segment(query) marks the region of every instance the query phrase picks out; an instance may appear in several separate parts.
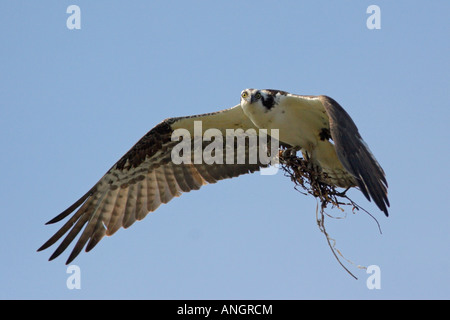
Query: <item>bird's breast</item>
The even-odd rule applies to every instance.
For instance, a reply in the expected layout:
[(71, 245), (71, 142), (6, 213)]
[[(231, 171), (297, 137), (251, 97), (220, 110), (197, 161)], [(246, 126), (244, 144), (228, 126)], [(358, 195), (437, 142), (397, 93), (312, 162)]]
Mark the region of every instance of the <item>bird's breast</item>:
[(251, 104), (248, 108), (244, 108), (244, 112), (259, 129), (267, 129), (269, 130), (278, 129), (280, 141), (291, 145), (297, 147), (308, 149), (314, 148), (317, 143), (322, 125), (320, 120), (315, 117), (311, 116), (304, 112), (299, 112), (293, 108), (289, 108), (278, 105), (269, 110), (262, 110), (257, 107), (252, 107)]

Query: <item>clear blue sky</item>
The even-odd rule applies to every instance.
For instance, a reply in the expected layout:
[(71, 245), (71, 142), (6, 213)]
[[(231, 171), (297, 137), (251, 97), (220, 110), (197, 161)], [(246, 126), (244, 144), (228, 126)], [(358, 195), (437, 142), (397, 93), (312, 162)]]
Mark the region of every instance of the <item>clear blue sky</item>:
[[(185, 299), (385, 299), (450, 298), (450, 236), (449, 183), (450, 35), (448, 1), (373, 1), (54, 1), (0, 1), (0, 133), (2, 157), (0, 247), (0, 298), (74, 299), (109, 298)], [(383, 234), (379, 234), (376, 223), (364, 213), (349, 214), (346, 219), (327, 220), (328, 231), (345, 257), (360, 265), (379, 265), (381, 272), (381, 290), (368, 290), (366, 271), (345, 264), (360, 280), (354, 280), (338, 265), (315, 221), (316, 199), (298, 194), (289, 179), (280, 174), (273, 176), (249, 175), (215, 184), (177, 198), (140, 222), (105, 239), (90, 253), (83, 253), (73, 262), (81, 268), (81, 290), (67, 289), (66, 255), (52, 262), (46, 261), (53, 251), (35, 252), (61, 225), (43, 225), (79, 198), (142, 136), (164, 118), (215, 111), (236, 105), (242, 88), (277, 88), (298, 94), (326, 94), (337, 100), (350, 114), (387, 174), (391, 206), (389, 219), (355, 190), (349, 194), (379, 220)], [(66, 8), (73, 3), (81, 8), (81, 30), (68, 30)], [(374, 4), (381, 8), (381, 30), (368, 30), (366, 7)]]

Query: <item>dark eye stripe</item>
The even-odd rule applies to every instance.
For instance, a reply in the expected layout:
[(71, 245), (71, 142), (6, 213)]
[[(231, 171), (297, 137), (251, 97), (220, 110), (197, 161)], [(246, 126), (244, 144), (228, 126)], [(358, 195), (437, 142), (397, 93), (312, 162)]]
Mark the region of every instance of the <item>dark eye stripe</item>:
[(264, 106), (268, 109), (270, 109), (274, 107), (275, 101), (273, 96), (272, 95), (268, 95), (264, 98), (263, 96), (262, 98), (262, 102), (263, 106)]

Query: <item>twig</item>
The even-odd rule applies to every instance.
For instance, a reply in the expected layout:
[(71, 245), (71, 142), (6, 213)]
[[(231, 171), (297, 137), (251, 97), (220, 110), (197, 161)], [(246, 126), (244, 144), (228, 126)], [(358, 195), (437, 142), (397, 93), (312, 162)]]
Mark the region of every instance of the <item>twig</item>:
[(360, 206), (346, 195), (347, 189), (342, 192), (337, 191), (335, 186), (329, 185), (323, 181), (327, 181), (327, 176), (318, 168), (314, 167), (314, 165), (306, 159), (297, 156), (291, 152), (284, 152), (281, 150), (279, 154), (279, 162), (281, 167), (284, 171), (286, 176), (290, 177), (295, 184), (294, 189), (305, 195), (309, 194), (315, 197), (320, 203), (320, 212), (319, 209), (319, 202), (317, 203), (316, 212), (316, 221), (320, 230), (325, 236), (328, 244), (334, 256), (339, 263), (353, 278), (357, 279), (342, 262), (340, 257), (359, 268), (366, 268), (355, 264), (351, 261), (345, 258), (342, 254), (336, 247), (336, 240), (330, 237), (325, 227), (325, 215), (332, 217), (324, 210), (330, 205), (332, 209), (336, 208), (345, 213), (344, 206), (350, 206), (353, 213), (357, 210), (362, 210), (375, 220), (381, 234), (381, 229), (379, 224), (372, 214)]

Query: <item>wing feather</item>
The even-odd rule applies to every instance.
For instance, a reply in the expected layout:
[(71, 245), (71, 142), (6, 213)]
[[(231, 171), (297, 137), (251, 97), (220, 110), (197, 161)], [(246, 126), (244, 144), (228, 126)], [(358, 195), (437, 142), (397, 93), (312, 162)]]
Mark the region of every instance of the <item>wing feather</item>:
[(188, 192), (192, 189), (189, 186), (188, 182), (185, 177), (185, 172), (184, 167), (186, 166), (177, 165), (171, 164), (173, 170), (176, 181), (182, 192)]
[(161, 204), (158, 185), (156, 180), (155, 171), (152, 171), (148, 173), (147, 178), (147, 195), (148, 199), (147, 210), (152, 212), (156, 210)]
[(137, 197), (136, 192), (137, 186), (134, 182), (134, 184), (130, 184), (128, 191), (127, 199), (124, 216), (123, 218), (123, 222), (122, 227), (127, 228), (133, 224), (136, 221), (135, 216)]
[[(96, 231), (95, 227), (99, 228), (103, 228), (103, 226), (100, 226), (101, 220), (101, 210), (102, 212), (101, 205), (105, 202), (106, 197), (102, 197), (101, 201), (100, 201), (90, 219), (87, 219), (90, 217), (83, 216), (79, 221), (80, 223), (79, 228), (80, 231), (87, 222), (87, 224), (80, 237), (76, 243), (68, 259), (67, 260), (66, 264), (70, 264), (77, 255), (79, 254), (90, 238)], [(67, 242), (70, 243), (79, 231), (73, 233), (73, 237), (68, 237)]]
[(176, 166), (171, 160), (171, 150), (179, 141), (171, 141), (171, 135), (174, 130), (184, 128), (194, 135), (194, 121), (202, 121), (202, 133), (209, 128), (217, 128), (225, 135), (227, 129), (257, 129), (245, 115), (239, 105), (232, 108), (213, 113), (194, 116), (166, 119), (151, 130), (143, 137), (101, 178), (96, 185), (66, 210), (47, 223), (51, 224), (58, 222), (70, 215), (69, 219), (39, 250), (43, 250), (53, 245), (67, 233), (65, 237), (51, 256), (50, 260), (56, 258), (73, 242), (77, 235), (81, 233), (66, 263), (72, 262), (86, 245), (86, 252), (95, 247), (105, 235), (110, 236), (122, 227), (126, 228), (130, 226), (137, 220), (143, 219), (148, 213), (157, 209), (162, 203), (166, 203), (183, 192), (195, 190), (208, 183), (214, 183), (220, 180), (234, 177), (259, 170), (262, 164), (203, 164), (183, 163)]
[(123, 218), (126, 204), (127, 201), (128, 187), (119, 187), (118, 192), (112, 212), (109, 216), (105, 216), (105, 223), (107, 227), (106, 235), (110, 236), (114, 234), (122, 225)]
[(387, 190), (388, 184), (383, 170), (360, 135), (357, 127), (349, 115), (336, 101), (329, 97), (325, 96), (318, 96), (323, 105), (329, 117), (331, 135), (334, 142), (338, 157), (345, 169), (351, 173), (356, 180), (358, 186), (362, 192), (369, 201), (373, 199), (377, 206), (388, 216), (389, 201), (387, 195)]
[(181, 193), (178, 185), (176, 181), (172, 166), (168, 164), (162, 167), (161, 167), (164, 173), (165, 178), (168, 188), (169, 186), (170, 191), (171, 199), (174, 197), (178, 197)]
[(197, 165), (196, 168), (199, 173), (203, 178), (206, 182), (211, 184), (216, 182), (221, 179), (216, 177), (215, 177), (213, 173), (213, 170), (214, 172), (216, 168), (220, 168), (218, 166), (214, 167), (210, 167)]
[(117, 188), (115, 189), (110, 189), (108, 196), (105, 199), (105, 204), (102, 208), (101, 213), (100, 211), (100, 216), (95, 227), (95, 230), (91, 236), (88, 243), (86, 247), (87, 252), (93, 249), (96, 245), (106, 234), (106, 221), (105, 217), (111, 217), (114, 209), (118, 193), (119, 193), (119, 189)]
[(160, 199), (162, 203), (168, 203), (173, 197), (172, 195), (171, 197), (170, 189), (168, 185), (164, 174), (163, 167), (160, 167), (156, 169), (155, 170), (157, 184), (159, 189)]
[(88, 252), (92, 250), (100, 241), (106, 234), (106, 229), (103, 224), (102, 220), (104, 216), (104, 214), (102, 214), (98, 220), (97, 225), (94, 232), (90, 238), (89, 241), (86, 246), (86, 252)]
[(147, 178), (146, 180), (144, 176), (144, 179), (138, 183), (137, 203), (136, 206), (136, 218), (137, 220), (141, 220), (148, 214), (147, 207), (147, 199), (148, 201), (147, 194)]
[(59, 256), (69, 245), (75, 238), (84, 226), (88, 220), (89, 219), (89, 215), (85, 214), (80, 216), (80, 217), (67, 235), (49, 259), (50, 260), (52, 260)]
[(37, 250), (41, 251), (46, 249), (56, 243), (66, 232), (70, 230), (77, 221), (84, 213), (86, 211), (86, 207), (90, 206), (90, 205), (92, 201), (88, 201), (83, 204), (83, 205), (55, 234)]

